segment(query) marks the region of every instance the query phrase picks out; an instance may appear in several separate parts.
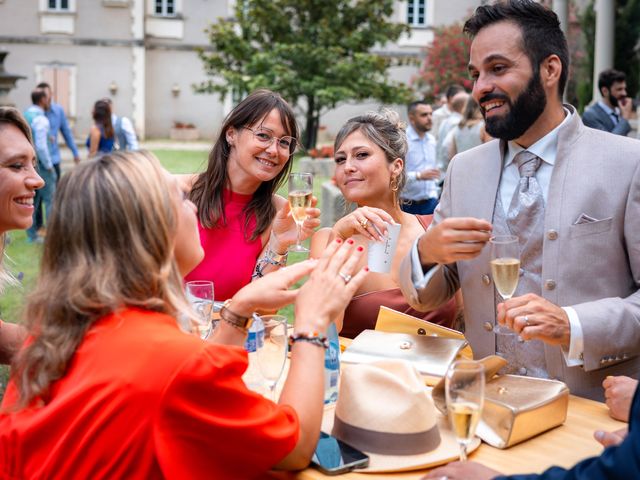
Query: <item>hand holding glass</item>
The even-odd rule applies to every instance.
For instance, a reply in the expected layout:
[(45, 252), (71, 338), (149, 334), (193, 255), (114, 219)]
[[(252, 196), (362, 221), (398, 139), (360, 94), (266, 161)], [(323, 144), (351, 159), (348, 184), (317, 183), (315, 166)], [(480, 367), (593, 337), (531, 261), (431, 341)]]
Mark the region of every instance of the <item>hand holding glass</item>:
[(287, 324), (286, 317), (279, 315), (261, 315), (264, 326), (264, 340), (262, 345), (257, 351), (258, 366), (261, 374), (265, 380), (270, 391), (270, 397), (275, 402), (277, 401), (275, 389), (279, 379), (282, 374), (286, 362), (288, 347)]
[[(508, 300), (513, 296), (518, 284), (520, 273), (520, 263), (519, 240), (517, 236), (507, 235), (494, 236), (490, 239), (491, 251), (491, 270), (495, 288), (504, 300)], [(514, 334), (511, 330), (506, 327), (495, 325), (494, 332), (500, 334)]]
[(307, 219), (306, 209), (311, 207), (313, 191), (313, 175), (309, 173), (292, 173), (289, 175), (288, 188), (288, 198), (293, 218), (296, 224), (297, 232), (296, 244), (290, 247), (288, 251), (301, 252), (308, 252), (309, 250), (300, 244), (301, 230), (303, 222)]
[(447, 409), (454, 433), (460, 446), (460, 462), (467, 461), (467, 448), (475, 434), (476, 428), (481, 416), (484, 400), (485, 377), (484, 372), (484, 366), (479, 362), (464, 360), (453, 362), (448, 369), (445, 380), (445, 385)]
[(204, 339), (208, 337), (212, 328), (212, 322), (211, 317), (214, 300), (214, 289), (213, 282), (209, 281), (191, 281), (186, 283), (185, 288), (186, 296), (196, 314), (196, 322), (192, 322), (192, 331)]

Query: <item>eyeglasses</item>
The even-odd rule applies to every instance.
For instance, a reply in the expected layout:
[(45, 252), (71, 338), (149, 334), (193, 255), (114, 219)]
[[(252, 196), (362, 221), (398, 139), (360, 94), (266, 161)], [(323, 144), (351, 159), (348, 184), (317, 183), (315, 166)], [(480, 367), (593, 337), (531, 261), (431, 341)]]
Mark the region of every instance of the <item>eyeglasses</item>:
[(289, 136), (284, 136), (279, 138), (272, 135), (265, 131), (258, 131), (248, 127), (242, 127), (252, 132), (255, 140), (265, 148), (267, 148), (271, 146), (276, 139), (277, 141), (277, 145), (280, 150), (290, 155), (293, 154), (297, 147), (297, 142), (296, 138)]

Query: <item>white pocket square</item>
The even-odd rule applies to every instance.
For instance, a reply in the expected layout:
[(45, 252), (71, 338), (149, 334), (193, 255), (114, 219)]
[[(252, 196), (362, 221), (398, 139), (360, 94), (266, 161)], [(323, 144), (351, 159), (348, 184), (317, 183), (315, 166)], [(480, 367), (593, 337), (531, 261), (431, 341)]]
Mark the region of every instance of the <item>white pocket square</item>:
[(584, 213), (581, 213), (574, 223), (574, 225), (577, 225), (590, 223), (597, 222), (598, 220)]

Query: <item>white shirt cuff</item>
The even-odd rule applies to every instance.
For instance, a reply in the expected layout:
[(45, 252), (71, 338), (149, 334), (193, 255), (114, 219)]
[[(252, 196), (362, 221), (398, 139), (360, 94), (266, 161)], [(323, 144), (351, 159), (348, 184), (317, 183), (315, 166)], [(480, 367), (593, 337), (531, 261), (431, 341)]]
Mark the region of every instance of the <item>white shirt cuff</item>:
[(582, 366), (584, 363), (583, 359), (584, 343), (583, 331), (576, 311), (571, 307), (562, 307), (568, 316), (570, 325), (570, 343), (568, 351), (564, 346), (562, 350), (567, 366), (571, 367)]
[(420, 237), (414, 241), (411, 251), (411, 270), (412, 280), (415, 290), (422, 290), (428, 282), (441, 266), (437, 264), (424, 273), (420, 259), (418, 249), (418, 241)]

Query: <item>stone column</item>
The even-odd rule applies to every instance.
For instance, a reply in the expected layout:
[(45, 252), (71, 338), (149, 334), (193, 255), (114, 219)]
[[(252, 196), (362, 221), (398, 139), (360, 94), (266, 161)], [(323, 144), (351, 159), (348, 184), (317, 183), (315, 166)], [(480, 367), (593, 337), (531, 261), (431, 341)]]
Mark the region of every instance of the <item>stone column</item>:
[(561, 24), (561, 28), (565, 35), (568, 36), (569, 22), (569, 0), (553, 0), (553, 11), (556, 13)]
[(133, 93), (132, 104), (132, 120), (138, 136), (140, 140), (145, 140), (145, 111), (146, 107), (145, 102), (146, 62), (146, 52), (144, 44), (145, 32), (145, 4), (144, 0), (133, 0), (131, 3), (132, 27), (132, 36), (133, 40), (132, 53), (132, 89)]
[(614, 57), (615, 17), (615, 2), (612, 0), (596, 0), (595, 6), (596, 14), (595, 47), (595, 53), (593, 79), (593, 101), (600, 99), (600, 94), (597, 86), (599, 73), (604, 70), (613, 67)]

